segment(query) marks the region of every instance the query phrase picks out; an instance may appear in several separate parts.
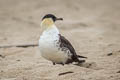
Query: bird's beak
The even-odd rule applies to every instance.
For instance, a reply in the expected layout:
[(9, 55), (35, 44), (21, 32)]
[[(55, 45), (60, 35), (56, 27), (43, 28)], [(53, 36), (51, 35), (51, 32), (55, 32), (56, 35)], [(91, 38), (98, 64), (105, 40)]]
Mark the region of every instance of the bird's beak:
[(63, 20), (63, 18), (56, 18), (56, 20)]

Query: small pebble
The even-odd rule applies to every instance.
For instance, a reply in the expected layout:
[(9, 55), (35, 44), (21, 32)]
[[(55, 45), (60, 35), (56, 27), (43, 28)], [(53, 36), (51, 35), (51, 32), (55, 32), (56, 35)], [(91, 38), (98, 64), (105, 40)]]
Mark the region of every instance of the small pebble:
[(17, 60), (15, 61), (19, 61), (21, 60)]
[(116, 72), (119, 73), (120, 73), (120, 71)]
[(0, 56), (1, 58), (5, 58), (5, 56), (1, 55)]
[(113, 53), (108, 53), (107, 56), (109, 56), (113, 55)]

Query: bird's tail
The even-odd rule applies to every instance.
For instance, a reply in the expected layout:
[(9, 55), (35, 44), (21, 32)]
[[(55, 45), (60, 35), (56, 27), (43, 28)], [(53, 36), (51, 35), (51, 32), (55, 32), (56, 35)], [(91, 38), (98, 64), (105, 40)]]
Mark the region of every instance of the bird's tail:
[(83, 56), (78, 55), (76, 56), (79, 58), (88, 58)]
[(78, 58), (88, 58), (83, 56), (77, 55), (77, 58), (73, 61), (80, 63), (84, 63), (85, 61), (86, 60), (81, 60)]

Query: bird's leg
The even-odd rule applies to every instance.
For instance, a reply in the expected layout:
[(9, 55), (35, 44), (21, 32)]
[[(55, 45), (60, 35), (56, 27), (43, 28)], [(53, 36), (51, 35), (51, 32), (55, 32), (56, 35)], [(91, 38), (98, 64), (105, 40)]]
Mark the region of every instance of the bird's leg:
[(53, 63), (54, 66), (55, 64), (55, 62), (51, 62)]
[(84, 63), (86, 61), (84, 60), (79, 60), (78, 63)]
[(62, 62), (61, 64), (64, 66), (64, 64)]
[(55, 64), (60, 64), (64, 66), (64, 63), (60, 62), (62, 63), (57, 63)]
[[(60, 64), (64, 66), (64, 63), (57, 63), (58, 64)], [(56, 64), (55, 62), (51, 62), (54, 64), (52, 65), (56, 65)]]

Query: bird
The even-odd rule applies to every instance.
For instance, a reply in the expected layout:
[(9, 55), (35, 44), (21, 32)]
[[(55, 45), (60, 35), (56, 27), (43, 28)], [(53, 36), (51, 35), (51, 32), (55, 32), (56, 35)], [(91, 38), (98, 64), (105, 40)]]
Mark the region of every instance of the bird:
[(81, 60), (78, 58), (86, 58), (88, 57), (81, 56), (76, 54), (76, 52), (72, 45), (65, 37), (61, 35), (56, 25), (55, 26), (55, 22), (59, 20), (63, 20), (63, 18), (57, 18), (55, 15), (51, 14), (46, 14), (42, 19), (40, 26), (42, 31), (42, 34), (40, 36), (39, 43), (39, 47), (41, 54), (42, 57), (52, 62), (54, 66), (56, 64), (66, 65), (64, 64), (69, 64), (74, 62), (81, 63), (85, 62), (85, 60)]

